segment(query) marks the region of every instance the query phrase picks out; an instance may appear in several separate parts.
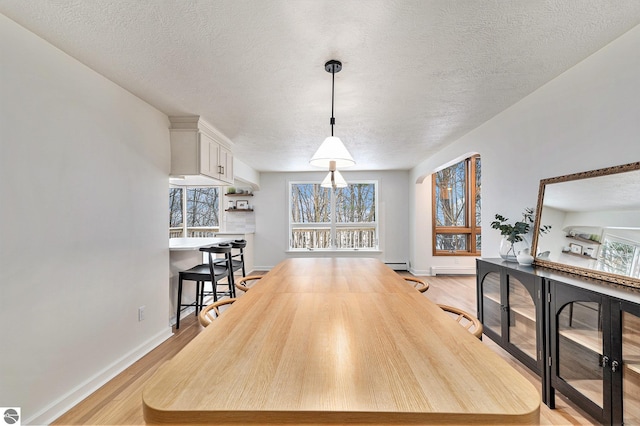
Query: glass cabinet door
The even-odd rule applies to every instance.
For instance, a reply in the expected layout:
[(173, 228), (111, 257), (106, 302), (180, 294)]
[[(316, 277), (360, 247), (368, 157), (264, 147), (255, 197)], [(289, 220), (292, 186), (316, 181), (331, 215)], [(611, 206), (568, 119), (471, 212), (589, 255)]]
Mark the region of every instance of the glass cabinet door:
[(508, 337), (508, 341), (533, 359), (537, 361), (537, 335), (536, 306), (530, 293), (522, 283), (512, 275), (509, 275), (508, 280), (509, 331)]
[(485, 330), (489, 330), (501, 337), (501, 318), (502, 312), (500, 292), (500, 272), (489, 272), (483, 277), (482, 284), (482, 296), (483, 318), (483, 326)]
[(622, 363), (621, 371), (622, 375), (622, 396), (623, 424), (628, 425), (640, 424), (640, 317), (624, 310), (622, 313)]
[(578, 296), (575, 300), (564, 305), (557, 314), (557, 352), (558, 358), (557, 373), (558, 377), (595, 404), (602, 410), (604, 406), (603, 349), (602, 316), (602, 306), (600, 302), (588, 301), (582, 301)]

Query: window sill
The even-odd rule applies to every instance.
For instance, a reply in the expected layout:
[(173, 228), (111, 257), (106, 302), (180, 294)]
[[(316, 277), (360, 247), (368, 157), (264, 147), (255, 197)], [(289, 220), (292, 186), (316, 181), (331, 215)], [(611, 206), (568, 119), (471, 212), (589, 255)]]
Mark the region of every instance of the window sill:
[(383, 252), (378, 249), (310, 249), (290, 249), (285, 251), (285, 253), (290, 254), (348, 254), (366, 253), (379, 254)]

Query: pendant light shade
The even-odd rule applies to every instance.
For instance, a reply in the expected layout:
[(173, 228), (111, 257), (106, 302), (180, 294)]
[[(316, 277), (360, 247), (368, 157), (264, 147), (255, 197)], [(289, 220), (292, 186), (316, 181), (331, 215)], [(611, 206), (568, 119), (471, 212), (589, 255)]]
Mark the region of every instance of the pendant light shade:
[(310, 161), (310, 164), (317, 167), (328, 168), (331, 161), (336, 161), (336, 167), (343, 168), (353, 166), (355, 162), (351, 155), (338, 137), (330, 136), (325, 139)]
[(321, 187), (326, 188), (334, 188), (332, 189), (340, 188), (344, 188), (348, 186), (348, 184), (339, 171), (330, 171), (321, 184)]
[(353, 158), (340, 139), (333, 134), (333, 128), (335, 124), (334, 109), (334, 95), (335, 73), (340, 72), (342, 68), (342, 62), (335, 60), (331, 60), (325, 63), (325, 71), (332, 73), (332, 92), (331, 115), (330, 121), (331, 129), (331, 136), (325, 139), (311, 159), (309, 163), (313, 166), (325, 168), (330, 167), (332, 161), (334, 165), (333, 171), (336, 167), (343, 168), (352, 166), (356, 163)]

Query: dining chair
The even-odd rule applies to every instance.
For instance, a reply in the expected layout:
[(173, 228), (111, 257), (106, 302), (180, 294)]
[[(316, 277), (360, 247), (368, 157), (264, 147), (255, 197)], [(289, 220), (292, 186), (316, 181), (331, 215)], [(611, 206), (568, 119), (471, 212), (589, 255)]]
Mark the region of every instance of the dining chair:
[(480, 339), (482, 335), (483, 330), (483, 326), (479, 320), (469, 313), (456, 307), (452, 307), (447, 305), (437, 304), (444, 311), (452, 314), (455, 316), (455, 320), (466, 329), (476, 337)]
[[(211, 247), (200, 248), (200, 251), (208, 252), (209, 258), (209, 263), (200, 264), (184, 271), (179, 272), (178, 290), (176, 312), (176, 329), (179, 329), (180, 321), (180, 314), (182, 310), (192, 306), (195, 306), (195, 315), (198, 315), (204, 303), (204, 293), (213, 295), (214, 301), (217, 301), (218, 292), (217, 287), (218, 281), (226, 277), (230, 280), (229, 288), (233, 290), (235, 296), (235, 287), (233, 287), (233, 274), (228, 273), (231, 269), (231, 244), (224, 245), (219, 244)], [(192, 281), (196, 282), (196, 290), (195, 301), (190, 303), (182, 303), (183, 281)], [(206, 292), (204, 287), (206, 282), (211, 282), (212, 288), (212, 292)], [(217, 259), (213, 257), (213, 254), (224, 254), (224, 258)]]
[(261, 275), (252, 275), (254, 276), (249, 276), (243, 277), (235, 281), (235, 284), (236, 288), (244, 292), (245, 292), (249, 291), (251, 287), (256, 283), (254, 282), (264, 277)]
[(207, 306), (201, 310), (198, 316), (199, 321), (203, 327), (207, 327), (213, 320), (220, 316), (223, 310), (220, 308), (223, 306), (229, 305), (235, 302), (237, 300), (234, 298), (226, 298), (215, 302)]
[(429, 284), (419, 278), (407, 276), (403, 276), (403, 277), (406, 281), (410, 282), (410, 284), (420, 292), (422, 293), (426, 292), (429, 288)]

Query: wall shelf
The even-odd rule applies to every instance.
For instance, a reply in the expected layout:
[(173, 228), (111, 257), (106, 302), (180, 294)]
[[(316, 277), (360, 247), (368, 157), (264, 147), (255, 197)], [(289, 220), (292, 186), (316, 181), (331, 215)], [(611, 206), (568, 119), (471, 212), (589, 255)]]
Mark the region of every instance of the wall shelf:
[(564, 254), (579, 257), (585, 259), (589, 259), (596, 260), (592, 256), (584, 254), (572, 253), (574, 252), (568, 251), (563, 251), (562, 254)]
[(589, 244), (600, 245), (601, 243), (597, 241), (592, 240), (583, 238), (577, 236), (573, 236), (567, 235), (566, 238), (571, 239), (585, 243)]
[(253, 194), (243, 193), (242, 194), (232, 193), (233, 194), (226, 193), (225, 196), (234, 197), (242, 197), (249, 196), (249, 197), (253, 196)]
[(251, 209), (227, 209), (224, 211), (229, 212), (251, 212), (255, 210)]

